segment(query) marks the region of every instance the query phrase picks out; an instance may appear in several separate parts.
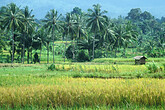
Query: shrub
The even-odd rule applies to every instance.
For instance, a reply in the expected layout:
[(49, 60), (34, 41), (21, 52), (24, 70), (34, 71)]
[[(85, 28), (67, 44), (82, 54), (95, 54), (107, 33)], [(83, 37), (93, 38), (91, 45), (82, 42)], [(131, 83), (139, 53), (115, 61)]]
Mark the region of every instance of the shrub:
[(103, 53), (102, 52), (101, 50), (95, 50), (95, 58), (102, 58)]
[(164, 69), (165, 72), (165, 62), (163, 65)]
[(2, 56), (0, 56), (0, 63), (4, 63)]
[(113, 73), (118, 73), (118, 66), (116, 64), (116, 68), (113, 64), (112, 66), (112, 69)]
[(142, 78), (143, 76), (144, 75), (139, 73), (137, 74), (136, 75), (137, 78)]
[(87, 53), (83, 50), (82, 50), (78, 52), (77, 60), (78, 62), (82, 62), (89, 61), (89, 57)]
[(72, 51), (73, 47), (71, 44), (67, 49), (65, 54), (67, 59), (72, 59), (73, 55)]
[(153, 62), (154, 63), (151, 63), (146, 66), (150, 73), (155, 73), (159, 71), (160, 71), (160, 67), (158, 66)]
[(153, 78), (157, 78), (162, 79), (163, 78), (163, 74), (159, 73), (157, 73), (150, 76)]
[(34, 63), (39, 62), (39, 59), (37, 51), (34, 55), (33, 61)]
[(56, 69), (54, 64), (51, 64), (48, 68), (48, 70), (54, 71)]

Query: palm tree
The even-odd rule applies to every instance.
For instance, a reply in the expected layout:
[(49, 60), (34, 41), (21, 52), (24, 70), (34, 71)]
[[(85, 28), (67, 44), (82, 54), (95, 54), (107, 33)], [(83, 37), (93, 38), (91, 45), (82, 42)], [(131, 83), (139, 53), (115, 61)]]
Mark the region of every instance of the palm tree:
[(114, 30), (113, 32), (113, 27), (111, 23), (110, 24), (110, 20), (104, 31), (104, 35), (102, 36), (101, 41), (103, 42), (103, 46), (105, 46), (106, 50), (106, 58), (108, 55), (108, 50), (112, 45), (114, 42), (115, 38), (116, 38)]
[(53, 9), (51, 10), (47, 13), (45, 17), (47, 19), (44, 20), (45, 24), (46, 22), (45, 27), (48, 28), (49, 32), (53, 33), (52, 34), (53, 46), (53, 63), (55, 63), (54, 54), (54, 43), (55, 39), (54, 34), (55, 30), (59, 32), (60, 32), (61, 27), (62, 29), (61, 25), (61, 21), (60, 20), (61, 15), (62, 14), (58, 15), (58, 12)]
[[(46, 42), (46, 47), (47, 47), (47, 64), (49, 64), (49, 45), (51, 40), (51, 35), (50, 34), (47, 34), (46, 38), (47, 37), (45, 41)], [(47, 31), (47, 30), (46, 30)], [(47, 33), (48, 33), (48, 32)]]
[(92, 10), (93, 9), (88, 9), (88, 11), (87, 18), (88, 16), (87, 23), (87, 27), (90, 27), (90, 30), (93, 34), (94, 32), (93, 43), (93, 60), (94, 58), (95, 43), (95, 41), (96, 33), (97, 35), (100, 31), (104, 30), (105, 26), (107, 23), (107, 19), (108, 19), (106, 15), (103, 15), (108, 12), (104, 10), (105, 11), (101, 11), (101, 7), (98, 3), (97, 5), (93, 5), (94, 9)]
[[(45, 31), (48, 31), (43, 28), (45, 27), (42, 27), (38, 29), (35, 36), (38, 41), (39, 41), (40, 47), (39, 46), (40, 50), (40, 55), (39, 64), (41, 60), (42, 47), (44, 44), (47, 48), (47, 42), (50, 41), (50, 38), (46, 36), (49, 36), (46, 34), (49, 34)], [(47, 58), (47, 64), (48, 62), (49, 64), (49, 58)], [(49, 49), (49, 45), (47, 49), (48, 51)], [(46, 56), (48, 57), (50, 55)], [(48, 52), (47, 51), (47, 53), (48, 53)]]
[(85, 27), (84, 29), (85, 25), (83, 17), (83, 15), (76, 14), (72, 14), (71, 17), (71, 21), (70, 21), (72, 25), (70, 28), (70, 30), (73, 30), (69, 32), (71, 33), (69, 33), (72, 41), (72, 48), (73, 58), (71, 59), (75, 60), (75, 44), (76, 44), (75, 40), (77, 40), (77, 48), (76, 48), (78, 51), (78, 44), (79, 40), (84, 38), (85, 36), (86, 38)]
[[(66, 53), (66, 48), (68, 37), (69, 35), (71, 39), (74, 39), (75, 38), (74, 33), (75, 35), (75, 25), (76, 21), (73, 19), (73, 15), (71, 13), (67, 13), (66, 16), (65, 21), (64, 19), (63, 29), (64, 31), (63, 36), (65, 36), (66, 43), (65, 44), (65, 51)], [(73, 53), (73, 60), (74, 58), (74, 51)], [(65, 61), (65, 56), (64, 57), (64, 63)], [(65, 52), (64, 56), (65, 54), (66, 54)], [(73, 45), (73, 42), (72, 43)]]
[(76, 32), (77, 46), (79, 41), (79, 40), (85, 38), (86, 38), (85, 24), (84, 21), (85, 23), (83, 16), (85, 15), (80, 15), (76, 14), (75, 17), (76, 15), (75, 24), (75, 25), (76, 30), (75, 28)]
[(115, 48), (115, 56), (116, 58), (117, 47), (118, 49), (122, 47), (124, 48), (124, 51), (130, 42), (131, 44), (131, 42), (136, 40), (138, 33), (135, 31), (134, 31), (132, 26), (129, 21), (127, 24), (122, 24), (116, 25), (114, 29), (115, 35), (115, 39), (113, 45), (114, 50)]
[(23, 33), (23, 38), (24, 36), (23, 41), (23, 63), (24, 65), (24, 60), (25, 46), (25, 36), (27, 36), (28, 37), (31, 31), (32, 33), (34, 29), (34, 23), (35, 25), (34, 18), (33, 19), (34, 15), (31, 15), (32, 11), (31, 9), (29, 12), (29, 8), (27, 6), (23, 9), (25, 10), (22, 10), (24, 17), (23, 21), (25, 29), (24, 29), (22, 33)]
[(24, 16), (21, 11), (16, 5), (17, 4), (12, 3), (8, 5), (6, 6), (8, 7), (3, 7), (3, 11), (4, 10), (1, 16), (3, 28), (4, 28), (8, 31), (11, 31), (13, 37), (12, 38), (12, 62), (11, 60), (12, 64), (14, 60), (14, 55), (15, 51), (14, 47), (16, 34), (15, 35), (16, 30), (17, 30), (23, 27), (23, 23), (22, 21), (24, 17)]
[(124, 37), (125, 41), (123, 46), (124, 50), (124, 55), (125, 57), (126, 49), (128, 46), (128, 44), (132, 43), (130, 44), (132, 44), (136, 42), (137, 41), (138, 33), (138, 32), (134, 30), (135, 25), (134, 27), (131, 22), (127, 22), (124, 26), (124, 27), (126, 34)]
[(122, 48), (120, 47), (124, 46), (124, 44), (126, 41), (125, 37), (127, 33), (126, 34), (124, 27), (123, 29), (123, 25), (119, 24), (121, 25), (116, 25), (114, 29), (115, 35), (115, 39), (113, 43), (113, 49), (115, 49), (115, 59), (116, 57), (117, 49)]

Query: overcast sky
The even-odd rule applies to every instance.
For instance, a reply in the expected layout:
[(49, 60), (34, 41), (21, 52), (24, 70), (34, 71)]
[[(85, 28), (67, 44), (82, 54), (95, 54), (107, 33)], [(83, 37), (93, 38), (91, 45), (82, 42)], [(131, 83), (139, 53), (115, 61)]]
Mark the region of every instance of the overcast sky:
[(4, 6), (12, 2), (16, 3), (18, 5), (16, 6), (21, 6), (21, 8), (26, 7), (24, 6), (29, 6), (30, 9), (33, 9), (33, 14), (34, 14), (36, 18), (44, 18), (45, 14), (51, 9), (55, 9), (58, 10), (59, 13), (65, 14), (67, 12), (71, 12), (74, 7), (78, 7), (82, 9), (83, 11), (87, 11), (88, 8), (92, 8), (92, 5), (95, 4), (99, 3), (102, 7), (103, 10), (107, 10), (108, 12), (108, 16), (110, 16), (112, 18), (120, 16), (120, 15), (125, 16), (126, 16), (129, 11), (133, 8), (141, 8), (142, 11), (148, 11), (157, 18), (162, 18), (160, 17), (165, 16), (165, 0), (0, 0), (0, 6)]

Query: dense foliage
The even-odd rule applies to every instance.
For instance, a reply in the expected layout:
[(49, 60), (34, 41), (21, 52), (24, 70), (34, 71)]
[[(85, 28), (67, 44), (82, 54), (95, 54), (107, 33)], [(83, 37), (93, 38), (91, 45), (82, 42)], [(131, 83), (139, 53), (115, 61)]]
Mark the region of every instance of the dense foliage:
[[(150, 13), (146, 11), (142, 12), (140, 8), (131, 9), (127, 16), (123, 17), (119, 16), (120, 17), (112, 19), (106, 15), (107, 11), (105, 10), (101, 11), (101, 6), (98, 4), (92, 6), (94, 7), (90, 9), (89, 8), (87, 12), (83, 12), (80, 8), (76, 7), (70, 12), (63, 16), (54, 9), (50, 10), (46, 15), (44, 19), (40, 20), (34, 19), (34, 15), (32, 15), (32, 11), (27, 7), (21, 9), (13, 3), (6, 6), (0, 7), (0, 51), (2, 55), (4, 50), (9, 52), (6, 62), (20, 62), (24, 63), (24, 57), (27, 61), (27, 63), (33, 63), (34, 59), (33, 56), (36, 55), (37, 50), (41, 51), (36, 62), (40, 62), (43, 48), (46, 48), (47, 52), (47, 63), (49, 63), (49, 53), (52, 52), (53, 58), (53, 63), (55, 63), (55, 58), (56, 52), (55, 41), (66, 41), (65, 45), (61, 48), (62, 52), (58, 52), (63, 56), (65, 62), (66, 55), (68, 50), (70, 50), (71, 57), (66, 57), (76, 61), (87, 61), (95, 59), (94, 58), (114, 57), (129, 57), (127, 50), (131, 50), (130, 56), (134, 52), (140, 55), (146, 55), (150, 57), (165, 57), (165, 18), (157, 19)], [(79, 59), (83, 52), (85, 52), (85, 60)], [(69, 41), (72, 48), (68, 45), (68, 41)], [(121, 53), (120, 56), (116, 53)]]

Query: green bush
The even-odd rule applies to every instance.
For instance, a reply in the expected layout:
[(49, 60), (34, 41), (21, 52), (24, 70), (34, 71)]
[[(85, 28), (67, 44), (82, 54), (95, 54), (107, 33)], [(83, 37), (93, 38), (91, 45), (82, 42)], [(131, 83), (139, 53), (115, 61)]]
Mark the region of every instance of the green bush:
[(144, 75), (139, 73), (137, 74), (136, 75), (137, 78), (142, 78), (143, 76)]
[(155, 74), (151, 77), (154, 78), (158, 78), (162, 79), (163, 78), (163, 74)]
[(8, 54), (5, 59), (4, 57), (3, 59), (3, 56), (0, 56), (0, 63), (11, 63), (11, 58)]
[(48, 68), (48, 70), (54, 71), (56, 69), (54, 64), (51, 64)]
[(82, 50), (78, 52), (77, 60), (78, 62), (82, 62), (89, 61), (89, 57), (87, 53), (83, 50)]
[(165, 62), (163, 65), (164, 69), (165, 72)]
[(67, 49), (65, 54), (67, 59), (72, 59), (73, 55), (72, 51), (73, 47), (71, 44)]
[(159, 71), (160, 71), (160, 67), (153, 62), (153, 63), (148, 64), (146, 67), (148, 68), (150, 74), (151, 73), (155, 73)]
[(33, 61), (34, 63), (39, 62), (39, 59), (37, 51), (34, 55)]
[(95, 58), (102, 58), (103, 55), (102, 51), (97, 49), (96, 51), (95, 49)]
[(4, 63), (3, 60), (2, 56), (0, 56), (0, 63)]

